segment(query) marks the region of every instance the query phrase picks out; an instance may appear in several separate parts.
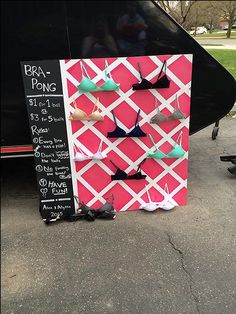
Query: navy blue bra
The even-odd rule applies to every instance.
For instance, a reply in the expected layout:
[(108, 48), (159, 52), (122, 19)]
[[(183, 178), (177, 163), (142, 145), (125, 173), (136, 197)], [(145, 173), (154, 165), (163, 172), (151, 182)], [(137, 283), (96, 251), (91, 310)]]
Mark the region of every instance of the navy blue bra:
[(136, 119), (134, 128), (128, 133), (117, 125), (117, 123), (115, 115), (113, 109), (112, 112), (113, 116), (116, 127), (114, 131), (106, 133), (108, 138), (125, 137), (144, 137), (147, 135), (141, 129), (138, 123), (139, 113), (140, 115), (140, 110), (139, 108)]

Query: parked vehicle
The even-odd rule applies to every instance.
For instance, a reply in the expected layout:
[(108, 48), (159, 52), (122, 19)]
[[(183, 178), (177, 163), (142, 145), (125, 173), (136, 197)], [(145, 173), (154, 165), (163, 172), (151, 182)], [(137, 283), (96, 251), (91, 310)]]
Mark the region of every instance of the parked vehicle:
[[(231, 29), (236, 29), (236, 24), (233, 24)], [(224, 26), (223, 30), (228, 30), (228, 25), (227, 25), (225, 26)]]
[[(207, 28), (203, 26), (199, 27), (197, 27), (196, 30), (196, 34), (198, 35), (202, 34), (206, 34), (207, 32)], [(190, 35), (194, 35), (195, 33), (195, 27), (192, 27), (190, 33)]]

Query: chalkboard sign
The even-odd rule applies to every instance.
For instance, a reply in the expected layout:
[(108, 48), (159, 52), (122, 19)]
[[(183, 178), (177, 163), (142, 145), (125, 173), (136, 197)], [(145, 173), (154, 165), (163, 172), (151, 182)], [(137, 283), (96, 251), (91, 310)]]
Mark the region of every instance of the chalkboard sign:
[(64, 104), (59, 61), (53, 60), (48, 61), (37, 61), (21, 62), (21, 66), (24, 84), (25, 94), (35, 158), (35, 169), (37, 174), (37, 178), (40, 197), (40, 211), (43, 219), (47, 221), (53, 220), (65, 217), (75, 212), (74, 196), (71, 175), (71, 169), (65, 120)]

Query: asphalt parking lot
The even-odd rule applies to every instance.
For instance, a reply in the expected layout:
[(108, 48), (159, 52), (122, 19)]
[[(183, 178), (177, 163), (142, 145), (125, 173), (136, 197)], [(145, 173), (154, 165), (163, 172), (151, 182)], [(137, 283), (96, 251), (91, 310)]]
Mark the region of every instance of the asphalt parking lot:
[(69, 313), (104, 314), (108, 313), (187, 314), (201, 313), (208, 314), (234, 314), (236, 307), (236, 178), (226, 170), (231, 164), (220, 161), (220, 155), (236, 154), (236, 119), (227, 117), (220, 121), (220, 133), (215, 141), (211, 140), (212, 125), (190, 137), (188, 196), (188, 205), (169, 212), (158, 211), (151, 213), (140, 211), (118, 214), (114, 221), (97, 220), (93, 222), (82, 221), (57, 223), (47, 226), (41, 220), (38, 210), (38, 198), (32, 158), (27, 158), (6, 160), (2, 160), (2, 216), (1, 225), (2, 265), (1, 269), (2, 281), (2, 298), (1, 306), (3, 314)]

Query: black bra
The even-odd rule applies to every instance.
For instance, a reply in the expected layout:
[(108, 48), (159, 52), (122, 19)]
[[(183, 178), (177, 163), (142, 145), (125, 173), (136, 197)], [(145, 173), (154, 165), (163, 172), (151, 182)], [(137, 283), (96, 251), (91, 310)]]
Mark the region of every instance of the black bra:
[(136, 173), (132, 175), (127, 175), (127, 173), (119, 168), (114, 162), (110, 160), (110, 161), (116, 168), (117, 169), (115, 174), (110, 176), (112, 181), (115, 180), (138, 180), (145, 179), (146, 177), (146, 175), (143, 175), (141, 172), (141, 167), (145, 161), (147, 159), (145, 158), (139, 165)]
[(139, 108), (136, 119), (134, 128), (128, 133), (117, 125), (117, 123), (115, 115), (113, 109), (112, 112), (113, 116), (116, 127), (114, 131), (106, 133), (108, 138), (121, 137), (144, 137), (147, 135), (141, 129), (138, 123), (139, 113), (140, 115), (140, 110)]
[[(139, 71), (141, 79), (141, 83), (137, 83), (132, 85), (134, 91), (135, 90), (154, 89), (169, 88), (170, 84), (170, 80), (167, 78), (166, 71), (166, 59), (163, 63), (161, 70), (159, 74), (155, 83), (152, 83), (144, 78), (143, 78), (140, 65), (138, 62)], [(160, 77), (162, 73), (163, 69), (165, 74), (161, 77)]]
[[(113, 205), (114, 199), (113, 193), (106, 198), (106, 202), (99, 208), (98, 209), (92, 208), (88, 206), (83, 202), (79, 202), (78, 197), (74, 196), (79, 207), (78, 208), (78, 213), (72, 215), (68, 217), (69, 222), (70, 221), (75, 221), (83, 218), (89, 221), (94, 221), (96, 217), (97, 218), (110, 219), (114, 219), (116, 215), (115, 214), (115, 210)], [(111, 202), (109, 202), (109, 199), (111, 199)]]

